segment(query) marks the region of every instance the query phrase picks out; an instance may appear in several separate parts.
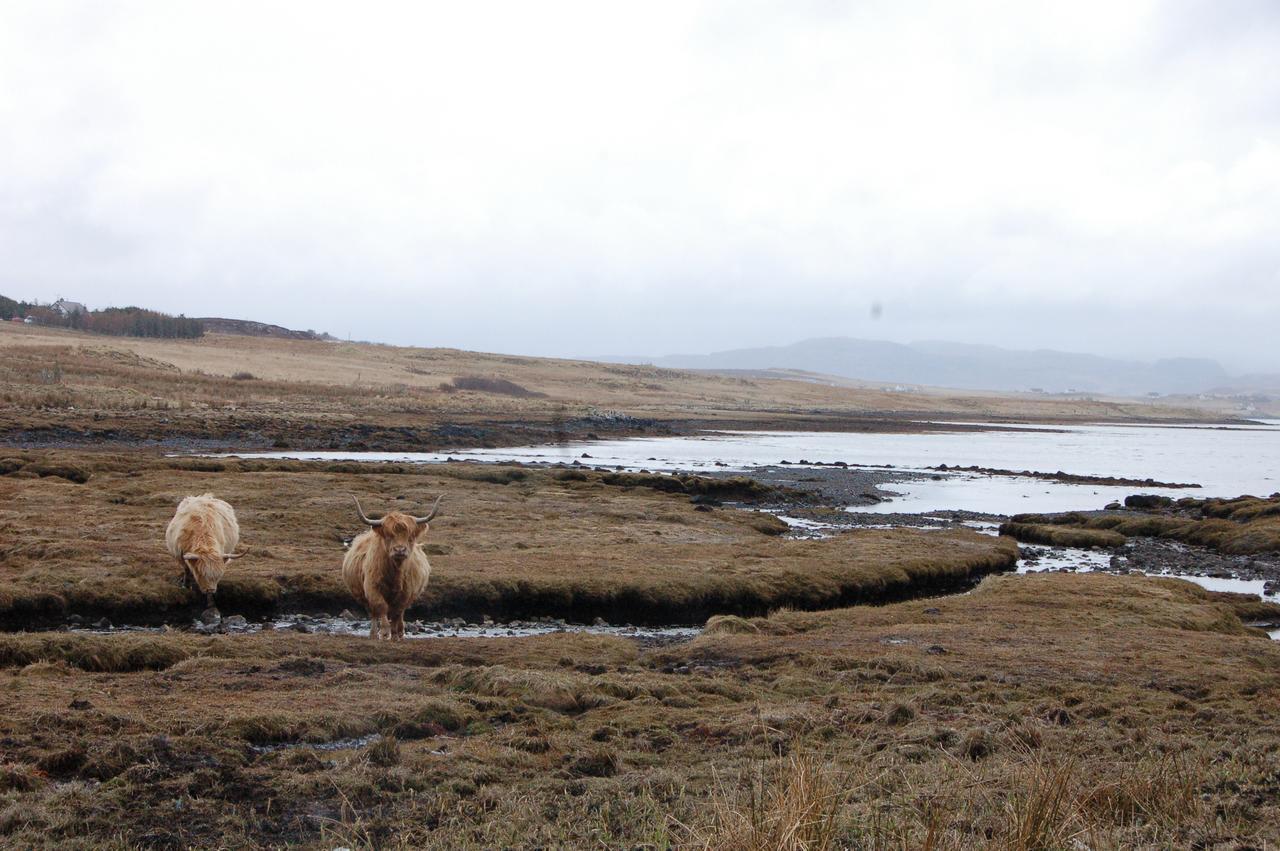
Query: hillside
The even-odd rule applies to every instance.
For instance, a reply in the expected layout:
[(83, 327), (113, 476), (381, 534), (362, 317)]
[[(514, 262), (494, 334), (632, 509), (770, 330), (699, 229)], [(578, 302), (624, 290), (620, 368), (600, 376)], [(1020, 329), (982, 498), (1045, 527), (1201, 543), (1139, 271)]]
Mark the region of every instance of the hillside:
[(737, 349), (702, 355), (674, 355), (653, 359), (655, 365), (677, 368), (712, 369), (786, 369), (811, 371), (870, 381), (1003, 391), (1029, 391), (1035, 389), (1056, 393), (1071, 391), (1115, 395), (1202, 393), (1234, 384), (1222, 366), (1212, 360), (1189, 358), (1169, 359), (1148, 363), (1049, 350), (1019, 351), (992, 346), (942, 342), (898, 343), (847, 338), (814, 338), (783, 346)]
[(0, 425), (7, 441), (89, 443), (138, 442), (179, 446), (196, 443), (237, 448), (280, 446), (306, 448), (426, 449), (548, 441), (565, 435), (682, 433), (711, 427), (853, 430), (920, 430), (919, 420), (933, 418), (1038, 421), (1208, 419), (1206, 411), (1137, 401), (1096, 401), (960, 393), (901, 393), (780, 378), (728, 376), (651, 367), (355, 343), (213, 334), (191, 341), (99, 337), (67, 330), (5, 325), (0, 331), (0, 397), (5, 403)]

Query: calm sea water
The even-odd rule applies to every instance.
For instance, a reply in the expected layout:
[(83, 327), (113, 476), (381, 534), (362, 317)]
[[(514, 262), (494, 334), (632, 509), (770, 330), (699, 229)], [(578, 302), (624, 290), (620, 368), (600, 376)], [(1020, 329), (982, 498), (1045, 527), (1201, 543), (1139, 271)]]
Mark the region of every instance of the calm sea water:
[(1280, 420), (1252, 426), (1141, 426), (1108, 424), (1012, 428), (1006, 431), (965, 431), (906, 434), (859, 434), (824, 432), (723, 432), (694, 437), (576, 441), (553, 445), (456, 451), (445, 453), (294, 452), (261, 453), (255, 457), (343, 460), (437, 462), (450, 458), (488, 461), (557, 462), (666, 471), (742, 470), (785, 461), (842, 462), (863, 467), (890, 465), (897, 471), (924, 471), (939, 464), (1136, 478), (1201, 484), (1198, 490), (1166, 490), (1131, 486), (1113, 487), (1064, 484), (1030, 478), (947, 473), (937, 480), (901, 481), (886, 486), (896, 498), (864, 510), (876, 512), (920, 512), (961, 509), (1001, 514), (1099, 508), (1136, 491), (1182, 496), (1268, 495), (1280, 491)]

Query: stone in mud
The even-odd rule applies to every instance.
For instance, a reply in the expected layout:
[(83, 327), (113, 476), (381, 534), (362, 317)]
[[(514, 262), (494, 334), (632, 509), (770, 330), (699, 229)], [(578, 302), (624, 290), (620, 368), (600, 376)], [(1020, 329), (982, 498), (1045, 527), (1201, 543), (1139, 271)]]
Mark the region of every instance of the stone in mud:
[(593, 624), (594, 626), (599, 627), (607, 626), (607, 621), (601, 617), (598, 616), (594, 619)]
[(223, 620), (223, 625), (228, 628), (235, 629), (247, 628), (247, 619), (241, 615), (233, 615)]
[(339, 618), (347, 621), (358, 620), (358, 616), (349, 609), (344, 609), (339, 613)]
[(94, 623), (94, 627), (98, 629), (111, 629), (111, 623), (109, 619), (104, 617)]
[(219, 623), (222, 617), (219, 611), (216, 607), (209, 607), (200, 614), (200, 623), (207, 625), (211, 625)]
[(935, 607), (931, 607), (926, 609), (922, 612), (927, 615), (940, 615), (941, 613), (940, 609)]

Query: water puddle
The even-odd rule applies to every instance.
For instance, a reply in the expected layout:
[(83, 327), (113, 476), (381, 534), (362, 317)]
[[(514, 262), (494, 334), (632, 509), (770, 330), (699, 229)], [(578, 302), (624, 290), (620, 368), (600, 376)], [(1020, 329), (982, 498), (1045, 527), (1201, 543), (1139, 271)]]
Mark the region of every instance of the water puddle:
[[(701, 634), (701, 628), (693, 626), (646, 626), (598, 624), (574, 624), (558, 619), (524, 621), (472, 623), (458, 618), (438, 621), (415, 621), (406, 623), (406, 639), (447, 638), (506, 638), (569, 633), (618, 636), (651, 642), (672, 642), (689, 640)], [(206, 624), (194, 620), (189, 627), (118, 625), (100, 621), (92, 624), (68, 625), (68, 632), (95, 634), (148, 633), (155, 634), (176, 631), (204, 634), (248, 635), (271, 631), (329, 635), (369, 636), (370, 622), (366, 619), (298, 614), (278, 617), (262, 622), (253, 622), (236, 615), (226, 615), (220, 623)]]
[(256, 753), (263, 754), (286, 750), (301, 749), (305, 748), (320, 752), (326, 752), (357, 749), (368, 746), (379, 738), (379, 734), (370, 734), (364, 736), (348, 738), (316, 743), (308, 742), (285, 742), (260, 745), (250, 745), (250, 749)]
[(1113, 561), (1115, 557), (1111, 551), (1060, 547), (1050, 549), (1021, 545), (1023, 556), (1018, 562), (1017, 573), (1022, 574), (1058, 571), (1085, 572), (1110, 572), (1123, 574), (1182, 579), (1214, 592), (1226, 592), (1252, 595), (1264, 601), (1280, 603), (1280, 594), (1275, 590), (1267, 591), (1268, 580), (1262, 579), (1251, 579), (1211, 576), (1169, 571), (1113, 570)]

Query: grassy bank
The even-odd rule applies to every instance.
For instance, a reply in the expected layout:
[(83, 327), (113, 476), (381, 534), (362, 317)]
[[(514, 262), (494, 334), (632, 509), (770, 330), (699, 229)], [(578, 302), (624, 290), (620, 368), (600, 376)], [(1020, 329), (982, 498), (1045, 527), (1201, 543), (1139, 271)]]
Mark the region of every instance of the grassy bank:
[(758, 614), (780, 606), (810, 608), (889, 600), (954, 588), (989, 572), (1010, 569), (1016, 557), (1014, 544), (966, 531), (859, 530), (816, 542), (781, 538), (786, 524), (769, 514), (695, 504), (692, 497), (753, 498), (778, 496), (756, 482), (458, 464), (425, 466), (167, 458), (78, 452), (26, 451), (0, 454), (0, 497), (7, 507), (0, 519), (0, 615), (11, 623), (61, 618), (69, 613), (124, 620), (189, 618), (196, 601), (176, 583), (180, 572), (162, 548), (164, 527), (182, 496), (212, 491), (236, 507), (248, 555), (233, 564), (218, 593), (224, 615), (282, 608), (340, 610), (353, 604), (338, 575), (345, 540), (362, 529), (349, 496), (356, 493), (371, 511), (422, 507), (444, 492), (443, 512), (425, 539), (434, 570), (427, 594), (410, 615), (555, 616), (586, 620), (599, 616), (618, 622), (698, 623), (717, 613)]
[(1101, 513), (1026, 514), (1013, 516), (999, 531), (1025, 542), (1072, 546), (1120, 546), (1129, 536), (1158, 537), (1210, 548), (1229, 555), (1245, 555), (1280, 551), (1280, 495), (1263, 498), (1248, 496), (1231, 499), (1172, 499), (1147, 495), (1130, 498), (1128, 508)]
[[(358, 639), (298, 635), (117, 637), (8, 635), (0, 643), (6, 711), (0, 719), (0, 836), (13, 847), (180, 847), (217, 840), (227, 848), (286, 844), (394, 848), (672, 847), (773, 848), (786, 835), (808, 837), (811, 847), (885, 848), (1261, 847), (1280, 840), (1280, 738), (1272, 721), (1280, 702), (1280, 648), (1241, 624), (1230, 603), (1183, 582), (1104, 576), (991, 577), (970, 596), (814, 613), (784, 612), (664, 650), (643, 651), (624, 639), (560, 636), (505, 640), (435, 639), (390, 646)], [(378, 737), (326, 749), (324, 743), (361, 736)]]

